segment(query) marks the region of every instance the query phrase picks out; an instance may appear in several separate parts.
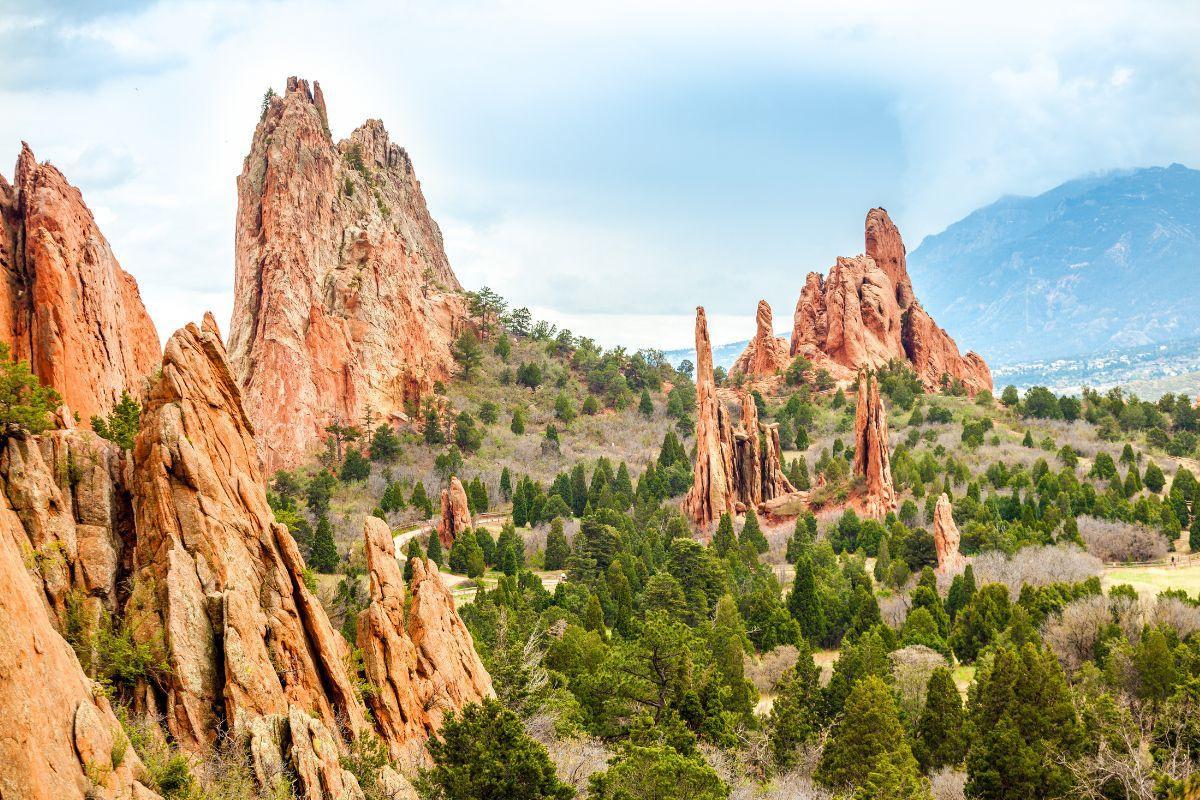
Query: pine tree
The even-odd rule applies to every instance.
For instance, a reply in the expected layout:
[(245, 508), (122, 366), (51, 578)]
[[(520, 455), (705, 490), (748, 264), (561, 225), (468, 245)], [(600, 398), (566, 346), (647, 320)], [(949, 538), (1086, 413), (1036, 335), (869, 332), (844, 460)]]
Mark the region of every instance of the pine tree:
[(820, 698), (820, 668), (815, 665), (809, 645), (802, 639), (797, 646), (798, 653), (796, 663), (784, 673), (774, 688), (775, 697), (767, 723), (767, 727), (772, 756), (776, 765), (782, 772), (795, 766), (799, 759), (801, 745), (812, 738), (820, 728), (819, 702)]
[[(929, 797), (929, 790), (920, 777), (918, 764), (911, 751), (897, 712), (892, 692), (883, 680), (875, 676), (868, 676), (855, 685), (847, 698), (843, 717), (837, 724), (823, 753), (814, 777), (824, 785), (839, 789), (859, 789), (873, 775), (895, 772), (886, 783), (908, 787), (899, 797)], [(888, 795), (874, 795), (882, 800)]]
[(615, 495), (620, 498), (622, 505), (622, 509), (627, 509), (633, 504), (634, 496), (634, 492), (632, 482), (628, 468), (624, 460), (620, 465), (611, 486)]
[(549, 570), (559, 570), (565, 568), (570, 552), (569, 546), (565, 536), (562, 518), (556, 518), (551, 524), (546, 543), (544, 559), (544, 569)]
[(806, 555), (797, 560), (796, 571), (792, 591), (788, 598), (788, 610), (800, 626), (802, 634), (807, 641), (820, 642), (824, 639), (826, 622), (823, 607), (816, 590), (816, 584), (812, 562)]
[(430, 532), (427, 548), (427, 558), (432, 561), (440, 567), (445, 566), (444, 554), (440, 538), (436, 530)]
[(585, 610), (583, 622), (585, 630), (598, 632), (603, 636), (605, 631), (603, 611), (601, 607), (598, 595), (593, 593), (589, 597)]
[(643, 388), (640, 399), (638, 409), (639, 413), (647, 417), (653, 416), (654, 410), (653, 402), (647, 389)]
[(1134, 652), (1133, 662), (1138, 674), (1138, 697), (1156, 706), (1165, 701), (1174, 691), (1178, 678), (1174, 656), (1161, 628), (1155, 627), (1144, 633)]
[(572, 510), (575, 517), (583, 517), (588, 498), (588, 490), (585, 469), (582, 463), (577, 463), (572, 469), (570, 477), (571, 483)]
[(473, 515), (487, 512), (489, 507), (489, 500), (487, 491), (480, 477), (477, 476), (472, 479), (467, 488), (470, 509)]
[(1142, 480), (1146, 488), (1155, 494), (1159, 494), (1165, 486), (1165, 477), (1161, 469), (1152, 460), (1147, 466), (1145, 473)]
[(498, 557), (497, 545), (490, 532), (484, 526), (480, 526), (474, 529), (476, 540), (483, 555), (485, 565), (490, 566), (496, 566)]
[(973, 566), (969, 563), (965, 568), (963, 573), (954, 577), (947, 595), (946, 610), (953, 622), (959, 611), (964, 608), (974, 595), (976, 590)]
[(1026, 429), (1022, 443), (1024, 447), (1030, 448), (1034, 447), (1034, 443), (1030, 429)]
[(954, 767), (962, 762), (966, 751), (966, 741), (963, 728), (964, 714), (961, 697), (956, 687), (950, 670), (944, 667), (936, 667), (932, 673), (928, 683), (925, 705), (916, 724), (914, 753), (923, 771), (928, 773), (943, 767)]
[(734, 549), (736, 541), (734, 535), (734, 529), (732, 520), (730, 514), (724, 512), (720, 518), (718, 525), (713, 537), (711, 544), (715, 552), (721, 557), (725, 557)]
[(370, 463), (357, 449), (351, 448), (346, 451), (344, 460), (339, 473), (340, 480), (345, 483), (366, 480), (370, 475)]
[(319, 518), (314, 537), (312, 551), (312, 567), (322, 574), (332, 574), (336, 572), (339, 562), (339, 556), (334, 538), (331, 524), (327, 516), (323, 515)]
[(758, 553), (765, 553), (771, 548), (763, 533), (754, 508), (749, 508), (746, 513), (744, 524), (739, 534), (739, 543), (744, 546), (748, 546)]
[(429, 519), (433, 514), (433, 506), (422, 481), (417, 481), (414, 487), (410, 500), (410, 504), (416, 509), (420, 510), (423, 519)]
[(513, 434), (522, 435), (525, 433), (525, 421), (523, 411), (519, 408), (515, 408), (512, 413), (512, 419), (510, 429)]
[(883, 583), (890, 573), (891, 563), (889, 537), (886, 536), (881, 539), (878, 550), (877, 556), (873, 568), (873, 574), (877, 583)]
[(512, 483), (511, 474), (509, 469), (506, 465), (502, 470), (499, 482), (499, 489), (501, 497), (504, 501), (511, 501), (512, 497)]
[(415, 560), (423, 557), (421, 546), (419, 541), (415, 536), (408, 541), (405, 549), (406, 557), (403, 576), (406, 583), (412, 580), (414, 570), (413, 565)]
[(524, 549), (522, 541), (516, 533), (515, 526), (507, 522), (502, 529), (496, 545), (497, 553), (497, 564), (500, 571), (509, 576), (515, 576), (524, 565)]

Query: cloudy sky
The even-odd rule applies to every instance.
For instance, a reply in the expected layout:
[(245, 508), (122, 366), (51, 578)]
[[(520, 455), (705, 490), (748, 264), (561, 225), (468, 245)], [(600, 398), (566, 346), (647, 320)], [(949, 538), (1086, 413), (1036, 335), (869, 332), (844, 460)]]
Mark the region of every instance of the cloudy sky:
[(468, 288), (489, 285), (514, 301), (610, 345), (678, 347), (690, 342), (692, 308), (707, 306), (716, 343), (748, 337), (757, 299), (768, 298), (785, 328), (805, 274), (862, 250), (862, 219), (870, 206), (887, 206), (911, 248), (972, 210), (1006, 193), (1035, 194), (1082, 173), (1121, 167), (1200, 162), (1200, 14), (1194, 0), (1165, 2), (1009, 3), (913, 2), (846, 3), (548, 2), (109, 2), (0, 0), (0, 172), (9, 177), (22, 138), (80, 187), (124, 267), (135, 275), (162, 336), (211, 308), (223, 320), (231, 314), (235, 183), (267, 87), (281, 91), (288, 74), (321, 80), (335, 137), (343, 137), (368, 117), (379, 117), (411, 154), (457, 273)]

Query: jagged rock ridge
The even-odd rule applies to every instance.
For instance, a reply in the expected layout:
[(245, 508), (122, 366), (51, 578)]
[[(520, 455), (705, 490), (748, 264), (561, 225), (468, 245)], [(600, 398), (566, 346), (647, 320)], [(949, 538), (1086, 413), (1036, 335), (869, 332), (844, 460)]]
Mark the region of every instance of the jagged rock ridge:
[(971, 351), (962, 356), (952, 338), (932, 320), (915, 298), (907, 270), (904, 244), (897, 229), (883, 208), (873, 209), (867, 214), (865, 230), (865, 254), (851, 258), (839, 257), (827, 277), (814, 272), (808, 275), (795, 309), (789, 356), (802, 355), (840, 380), (851, 380), (860, 369), (878, 369), (893, 360), (908, 360), (927, 390), (940, 389), (945, 382), (958, 380), (971, 395), (993, 386), (989, 369), (981, 357)]
[(735, 514), (796, 491), (782, 471), (782, 457), (777, 425), (759, 423), (755, 402), (747, 390), (718, 390), (714, 382), (711, 348), (704, 309), (698, 306), (696, 313), (695, 335), (697, 356), (696, 369), (697, 397), (696, 454), (693, 484), (683, 501), (683, 510), (695, 525), (706, 531), (724, 513)]
[(319, 446), (327, 423), (370, 424), (404, 416), (405, 409), (452, 373), (451, 343), (466, 314), (460, 286), (446, 258), (440, 230), (431, 217), (407, 153), (391, 141), (380, 120), (368, 120), (343, 141), (334, 144), (320, 85), (290, 77), (285, 95), (269, 97), (239, 178), (235, 252), (235, 303), (229, 343), (230, 358), (269, 469), (294, 466)]
[(0, 340), (9, 344), (15, 357), (27, 360), (41, 381), (57, 390), (70, 410), (85, 419), (109, 411), (124, 390), (140, 395), (143, 379), (156, 369), (161, 354), (158, 334), (143, 305), (135, 279), (122, 270), (79, 192), (54, 165), (38, 163), (30, 147), (23, 142), (11, 186), (0, 176)]

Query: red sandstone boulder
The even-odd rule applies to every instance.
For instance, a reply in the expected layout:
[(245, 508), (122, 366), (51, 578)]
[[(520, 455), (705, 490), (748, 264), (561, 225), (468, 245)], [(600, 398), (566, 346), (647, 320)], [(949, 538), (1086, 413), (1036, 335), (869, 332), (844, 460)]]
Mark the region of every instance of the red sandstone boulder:
[(85, 419), (109, 412), (125, 390), (140, 396), (144, 378), (157, 369), (161, 351), (158, 335), (144, 307), (135, 280), (122, 270), (77, 188), (70, 185), (57, 167), (38, 163), (29, 147), (23, 143), (12, 187), (0, 177), (0, 339), (9, 344), (15, 357), (26, 359), (43, 383), (57, 389), (68, 407)]
[(285, 95), (271, 99), (256, 129), (238, 184), (235, 256), (235, 303), (229, 343), (230, 359), (258, 437), (268, 471), (294, 466), (319, 446), (331, 421), (371, 426), (397, 415), (453, 372), (450, 344), (467, 317), (461, 287), (447, 261), (439, 228), (430, 215), (407, 153), (391, 141), (380, 120), (369, 120), (339, 144), (331, 140), (321, 87), (290, 77)]

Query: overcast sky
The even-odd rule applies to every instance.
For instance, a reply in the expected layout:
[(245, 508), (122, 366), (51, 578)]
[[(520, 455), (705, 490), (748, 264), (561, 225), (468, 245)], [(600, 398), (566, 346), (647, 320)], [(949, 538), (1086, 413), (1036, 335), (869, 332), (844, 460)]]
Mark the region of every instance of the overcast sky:
[(458, 276), (470, 289), (485, 285), (606, 344), (673, 348), (690, 344), (693, 307), (707, 306), (716, 343), (749, 337), (757, 299), (768, 298), (785, 330), (806, 273), (862, 251), (863, 216), (875, 204), (888, 208), (910, 246), (1005, 193), (1035, 194), (1082, 173), (1111, 168), (1200, 162), (1200, 10), (1194, 0), (1174, 2), (1001, 3), (917, 2), (786, 4), (744, 2), (713, 6), (694, 2), (512, 3), (32, 2), (0, 0), (0, 171), (9, 178), (22, 138), (80, 187), (123, 266), (136, 277), (162, 337), (211, 308), (224, 321), (232, 310), (234, 186), (267, 87), (281, 92), (288, 74), (321, 81), (335, 138), (344, 137), (367, 117), (378, 117), (411, 155)]

